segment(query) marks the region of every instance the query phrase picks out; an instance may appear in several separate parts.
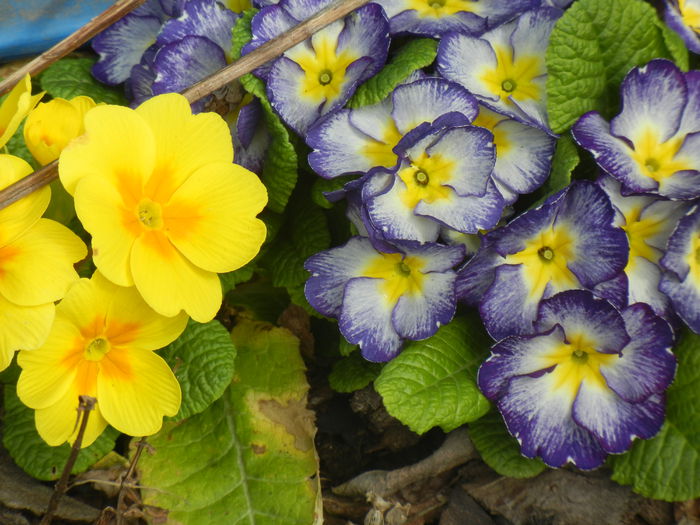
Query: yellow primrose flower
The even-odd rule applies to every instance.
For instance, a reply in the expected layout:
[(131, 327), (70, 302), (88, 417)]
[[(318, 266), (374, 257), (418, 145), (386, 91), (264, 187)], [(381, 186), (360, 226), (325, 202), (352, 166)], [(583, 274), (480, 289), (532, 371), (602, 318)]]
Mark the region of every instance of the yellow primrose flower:
[(82, 446), (89, 446), (109, 424), (121, 432), (134, 436), (151, 435), (161, 428), (163, 415), (174, 416), (180, 408), (181, 396), (179, 384), (166, 362), (152, 351), (170, 343), (181, 334), (187, 324), (187, 316), (183, 314), (170, 318), (159, 315), (149, 308), (135, 289), (115, 286), (97, 272), (89, 279), (82, 279), (72, 286), (56, 309), (56, 319), (46, 342), (39, 350), (19, 352), (18, 363), (22, 369), (17, 386), (17, 393), (22, 402), (35, 410), (35, 421), (38, 432), (49, 445), (56, 446), (76, 438), (76, 421), (80, 395), (87, 395), (98, 399), (94, 411), (90, 414)]
[(192, 114), (187, 100), (179, 94), (165, 94), (150, 99), (134, 110), (120, 106), (105, 105), (94, 108), (85, 117), (86, 134), (72, 141), (59, 158), (59, 176), (67, 191), (74, 195), (77, 213), (85, 228), (92, 236), (93, 256), (96, 266), (107, 279), (121, 286), (135, 285), (149, 306), (162, 315), (173, 316), (184, 310), (196, 321), (205, 322), (213, 318), (222, 302), (222, 292), (217, 273), (232, 271), (244, 265), (257, 254), (266, 234), (265, 224), (255, 217), (267, 202), (266, 189), (254, 173), (232, 163), (233, 151), (229, 127), (219, 115), (211, 113)]
[(40, 164), (45, 165), (57, 159), (61, 152), (72, 139), (84, 133), (83, 121), (85, 113), (97, 104), (88, 96), (79, 96), (70, 100), (55, 98), (46, 103), (41, 103), (28, 115), (24, 128), (24, 137), (27, 147), (33, 156)]
[(14, 134), (21, 122), (27, 115), (37, 104), (44, 94), (44, 92), (31, 96), (31, 77), (27, 74), (10, 92), (0, 106), (0, 149), (4, 146)]
[[(50, 189), (46, 187), (35, 192), (0, 211), (0, 327), (0, 371), (10, 364), (15, 350), (22, 349), (30, 350), (39, 347), (47, 337), (55, 314), (54, 302), (62, 298), (70, 285), (79, 278), (72, 265), (86, 256), (87, 250), (83, 242), (66, 227), (52, 220), (41, 218), (50, 201)], [(6, 187), (33, 171), (30, 165), (22, 159), (9, 155), (0, 155), (0, 188)]]

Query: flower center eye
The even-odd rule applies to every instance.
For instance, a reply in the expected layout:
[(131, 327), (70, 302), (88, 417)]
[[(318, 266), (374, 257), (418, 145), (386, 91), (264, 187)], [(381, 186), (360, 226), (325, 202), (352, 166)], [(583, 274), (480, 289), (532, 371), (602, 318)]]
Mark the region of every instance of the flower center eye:
[(85, 359), (92, 361), (97, 361), (101, 360), (104, 356), (110, 349), (110, 345), (107, 339), (99, 337), (92, 340), (85, 348), (84, 355)]
[(585, 364), (588, 360), (588, 353), (580, 349), (577, 349), (572, 352), (571, 357), (573, 361), (579, 364)]
[(502, 82), (501, 86), (502, 90), (508, 93), (512, 92), (516, 89), (517, 85), (515, 81), (511, 79), (507, 79)]
[(655, 172), (659, 170), (660, 166), (658, 161), (656, 159), (652, 158), (647, 158), (644, 165), (647, 170), (651, 172)]
[(427, 173), (425, 171), (421, 170), (417, 170), (414, 174), (414, 178), (416, 183), (422, 186), (428, 185), (429, 181), (429, 177)]
[(329, 84), (332, 80), (333, 79), (333, 75), (331, 71), (327, 69), (320, 71), (318, 78), (320, 84), (324, 86)]
[(139, 204), (136, 212), (139, 222), (144, 226), (151, 229), (157, 229), (161, 228), (163, 224), (162, 215), (162, 210), (160, 205), (148, 199), (143, 199)]
[(538, 254), (540, 258), (543, 262), (550, 262), (553, 260), (554, 256), (554, 252), (550, 247), (546, 246), (544, 246), (538, 250)]
[(396, 268), (398, 273), (403, 276), (409, 276), (411, 273), (411, 268), (404, 261), (400, 261), (402, 262), (397, 263)]

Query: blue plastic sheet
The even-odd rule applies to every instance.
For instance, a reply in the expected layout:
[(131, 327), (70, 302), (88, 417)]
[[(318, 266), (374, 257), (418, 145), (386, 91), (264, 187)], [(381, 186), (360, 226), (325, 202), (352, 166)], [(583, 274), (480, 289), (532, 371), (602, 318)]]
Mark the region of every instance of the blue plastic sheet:
[(113, 4), (115, 0), (0, 0), (0, 62), (27, 55), (36, 54), (49, 48)]

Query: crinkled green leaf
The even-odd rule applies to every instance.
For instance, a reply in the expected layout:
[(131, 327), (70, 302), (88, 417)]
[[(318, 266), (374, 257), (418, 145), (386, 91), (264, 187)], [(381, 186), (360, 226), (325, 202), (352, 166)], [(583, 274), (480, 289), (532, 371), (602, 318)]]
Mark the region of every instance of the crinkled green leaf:
[[(290, 133), (272, 108), (265, 92), (265, 84), (251, 73), (239, 78), (244, 89), (258, 98), (263, 106), (266, 126), (271, 136), (271, 140), (265, 154), (261, 179), (267, 188), (268, 194), (268, 208), (273, 211), (281, 213), (285, 208), (296, 185), (298, 174), (298, 156), (290, 138)], [(249, 8), (239, 19), (233, 29), (233, 57), (239, 57), (242, 46), (251, 39), (250, 23), (257, 10)]]
[(336, 177), (332, 179), (325, 179), (319, 177), (315, 179), (311, 189), (311, 198), (314, 203), (323, 208), (329, 209), (334, 205), (325, 197), (324, 193), (335, 191), (342, 189), (347, 182), (357, 179), (358, 175), (348, 175), (346, 176)]
[(552, 31), (546, 55), (548, 73), (547, 82), (547, 106), (550, 126), (557, 133), (565, 131), (584, 113), (596, 109), (608, 118), (616, 108), (619, 84), (630, 69), (658, 57), (671, 58), (660, 29), (658, 16), (651, 5), (641, 0), (576, 0), (556, 23)]
[(552, 166), (550, 174), (548, 178), (542, 186), (536, 191), (537, 199), (533, 207), (539, 205), (548, 197), (566, 187), (571, 181), (571, 175), (574, 169), (579, 164), (580, 158), (575, 143), (569, 134), (561, 136), (558, 140), (552, 162)]
[(382, 397), (388, 412), (417, 433), (421, 434), (438, 425), (447, 432), (467, 422), (473, 421), (484, 415), (489, 410), (490, 404), (476, 386), (476, 374), (481, 361), (487, 356), (491, 342), (477, 317), (457, 318), (426, 340), (409, 343), (398, 356), (386, 364), (374, 384), (376, 390)]
[(503, 420), (498, 411), (492, 410), (488, 414), (469, 424), (469, 431), (471, 439), (482, 458), (491, 468), (501, 475), (514, 478), (527, 478), (536, 476), (546, 468), (545, 464), (539, 459), (528, 459), (521, 454), (519, 445), (516, 439), (508, 433)]
[(345, 338), (341, 336), (339, 342), (339, 353), (343, 356), (348, 356), (355, 352), (359, 350), (359, 346), (349, 343)]
[(7, 152), (10, 154), (21, 158), (30, 164), (34, 170), (38, 169), (40, 165), (33, 157), (29, 151), (24, 140), (23, 134), (24, 124), (24, 120), (15, 133), (6, 144)]
[(330, 239), (326, 218), (322, 210), (313, 204), (300, 198), (293, 201), (288, 212), (287, 220), (282, 227), (275, 242), (268, 247), (262, 259), (262, 264), (270, 270), (273, 286), (286, 287), (296, 287), (306, 281), (309, 273), (302, 267), (308, 257), (329, 247)]
[(670, 55), (676, 64), (682, 71), (689, 71), (689, 53), (681, 37), (676, 32), (669, 28), (666, 24), (659, 20), (658, 25), (661, 31), (664, 42), (668, 50)]
[(127, 101), (120, 90), (100, 83), (91, 75), (91, 68), (97, 60), (87, 57), (71, 57), (62, 59), (48, 67), (42, 74), (39, 81), (42, 89), (53, 97), (69, 99), (82, 95), (89, 96), (96, 102), (103, 102), (108, 104), (127, 105)]
[[(66, 444), (56, 447), (49, 446), (39, 435), (35, 426), (34, 411), (22, 404), (16, 394), (15, 385), (6, 385), (4, 389), (4, 399), (3, 444), (17, 465), (33, 477), (43, 480), (54, 480), (60, 477), (71, 450), (70, 445)], [(92, 445), (81, 450), (71, 473), (79, 473), (85, 471), (114, 448), (115, 441), (119, 433), (113, 427), (108, 427)]]
[(182, 389), (182, 401), (180, 409), (174, 419), (181, 420), (203, 411), (222, 395), (232, 378), (236, 351), (227, 331), (217, 320), (202, 324), (190, 320), (185, 330), (180, 337), (159, 352), (173, 370)]
[(253, 277), (255, 270), (255, 264), (252, 262), (235, 271), (219, 274), (220, 280), (222, 284), (223, 294), (225, 295), (239, 284), (247, 282)]
[(619, 483), (632, 485), (633, 490), (647, 497), (669, 501), (680, 501), (700, 497), (700, 337), (686, 329), (674, 351), (678, 360), (677, 374), (667, 394), (666, 422), (657, 436), (649, 440), (637, 440), (629, 452), (612, 460), (613, 470), (612, 479)]
[(260, 323), (244, 322), (237, 325), (231, 336), (238, 351), (234, 379), (226, 393), (207, 410), (181, 423), (166, 422), (162, 431), (148, 440), (155, 450), (155, 455), (143, 455), (140, 462), (143, 499), (146, 504), (159, 506), (169, 510), (169, 523), (198, 525), (204, 523), (220, 524), (275, 525), (320, 523), (321, 517), (317, 506), (320, 495), (317, 460), (313, 440), (315, 431), (313, 414), (306, 408), (307, 385), (297, 339), (287, 330)]
[(400, 48), (396, 52), (383, 69), (376, 75), (360, 85), (347, 105), (352, 108), (375, 104), (383, 100), (402, 82), (412, 73), (417, 70), (430, 65), (434, 61), (437, 51), (437, 41), (428, 38), (410, 40)]
[(289, 299), (288, 295), (284, 289), (272, 287), (269, 280), (261, 279), (239, 285), (227, 295), (226, 300), (227, 304), (237, 310), (239, 314), (245, 317), (267, 322), (275, 323), (283, 311), (289, 304)]
[(330, 385), (336, 392), (349, 393), (363, 388), (376, 379), (382, 368), (382, 364), (366, 361), (357, 351), (335, 363), (328, 377)]

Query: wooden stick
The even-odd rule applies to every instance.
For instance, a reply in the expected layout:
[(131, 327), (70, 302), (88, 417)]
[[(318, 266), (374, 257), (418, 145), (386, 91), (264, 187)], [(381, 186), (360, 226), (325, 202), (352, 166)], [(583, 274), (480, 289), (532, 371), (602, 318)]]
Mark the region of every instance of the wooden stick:
[(115, 4), (64, 39), (22, 67), (0, 82), (0, 96), (7, 92), (13, 87), (28, 73), (33, 76), (45, 69), (50, 65), (79, 47), (100, 32), (146, 1), (147, 0), (118, 0)]
[(371, 0), (337, 0), (308, 19), (284, 33), (262, 45), (257, 49), (185, 90), (181, 93), (191, 102), (196, 101), (213, 92), (230, 82), (250, 72), (277, 57), (290, 48), (308, 38), (316, 32), (369, 2)]
[[(191, 102), (196, 101), (280, 55), (288, 49), (301, 42), (316, 32), (365, 4), (371, 0), (337, 0), (325, 9), (279, 36), (267, 42), (255, 50), (203, 80), (192, 86), (182, 93)], [(48, 184), (58, 176), (57, 161), (55, 161), (30, 174), (4, 189), (0, 190), (0, 210), (35, 191)]]

